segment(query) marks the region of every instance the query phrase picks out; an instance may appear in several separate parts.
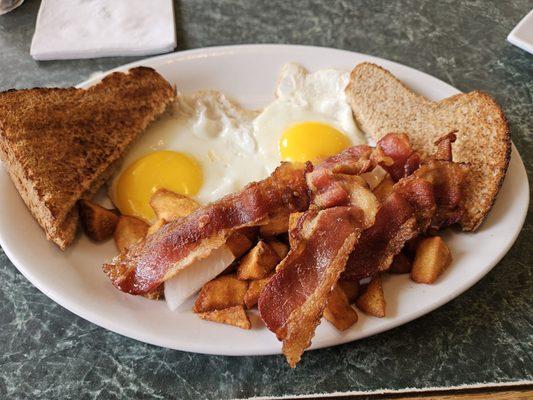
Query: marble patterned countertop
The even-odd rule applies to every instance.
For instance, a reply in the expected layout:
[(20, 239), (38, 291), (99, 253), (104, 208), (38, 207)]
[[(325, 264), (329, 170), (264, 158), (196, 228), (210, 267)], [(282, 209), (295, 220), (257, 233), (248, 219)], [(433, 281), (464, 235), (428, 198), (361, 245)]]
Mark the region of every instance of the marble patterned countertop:
[[(487, 383), (507, 384), (533, 380), (533, 260), (531, 256), (533, 220), (530, 212), (521, 235), (504, 259), (477, 285), (443, 307), (411, 323), (376, 336), (345, 345), (309, 352), (296, 370), (290, 370), (281, 356), (242, 357), (207, 356), (164, 349), (138, 342), (105, 330), (78, 317), (54, 303), (30, 284), (0, 250), (0, 398), (26, 399), (78, 398), (85, 399), (141, 398), (217, 399), (341, 392), (367, 392), (411, 388), (446, 387)], [(531, 7), (530, 0), (508, 2), (475, 0), (467, 2), (445, 0), (437, 2), (417, 1), (323, 1), (182, 0), (175, 3), (179, 50), (218, 45), (248, 43), (287, 43), (325, 46), (358, 51), (400, 62), (433, 75), (464, 91), (479, 89), (489, 92), (500, 102), (510, 123), (513, 141), (521, 154), (529, 175), (533, 174), (533, 56), (505, 42), (506, 36)], [(19, 9), (0, 17), (0, 90), (37, 86), (68, 86), (85, 79), (93, 72), (102, 71), (135, 60), (131, 57), (37, 63), (28, 54), (39, 2), (27, 0)]]

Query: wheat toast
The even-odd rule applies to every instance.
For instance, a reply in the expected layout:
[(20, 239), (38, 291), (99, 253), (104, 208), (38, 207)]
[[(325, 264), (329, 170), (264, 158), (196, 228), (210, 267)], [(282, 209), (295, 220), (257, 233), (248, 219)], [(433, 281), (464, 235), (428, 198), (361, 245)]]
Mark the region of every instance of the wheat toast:
[(107, 76), (99, 83), (87, 89), (71, 88), (38, 88), (22, 90), (12, 90), (0, 93), (0, 157), (14, 184), (32, 214), (46, 232), (47, 237), (63, 250), (73, 241), (78, 223), (78, 214), (75, 207), (78, 200), (92, 195), (110, 176), (114, 167), (130, 145), (149, 123), (162, 114), (175, 95), (175, 91), (167, 81), (151, 68), (137, 66), (126, 73), (115, 72)]

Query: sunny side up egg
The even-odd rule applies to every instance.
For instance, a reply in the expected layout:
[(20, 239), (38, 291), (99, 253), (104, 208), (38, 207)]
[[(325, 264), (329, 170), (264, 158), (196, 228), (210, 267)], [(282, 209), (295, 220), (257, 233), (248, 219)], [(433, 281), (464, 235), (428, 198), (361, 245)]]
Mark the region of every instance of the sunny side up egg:
[(155, 215), (149, 204), (152, 195), (158, 188), (165, 188), (193, 198), (203, 204), (211, 202), (240, 189), (250, 182), (260, 180), (267, 176), (268, 172), (257, 156), (257, 147), (253, 135), (253, 121), (258, 112), (244, 109), (226, 98), (223, 94), (213, 91), (204, 91), (189, 96), (180, 94), (169, 113), (154, 123), (134, 144), (123, 161), (122, 166), (111, 182), (109, 193), (112, 201), (123, 214), (132, 215), (142, 218), (150, 222), (154, 221)]
[(253, 132), (261, 159), (269, 172), (273, 171), (281, 161), (303, 162), (307, 161), (318, 162), (351, 146), (365, 143), (365, 137), (357, 127), (353, 118), (352, 110), (346, 99), (345, 89), (349, 81), (349, 73), (332, 69), (325, 69), (310, 73), (303, 67), (294, 63), (287, 63), (282, 68), (276, 90), (276, 99), (265, 108), (253, 122)]

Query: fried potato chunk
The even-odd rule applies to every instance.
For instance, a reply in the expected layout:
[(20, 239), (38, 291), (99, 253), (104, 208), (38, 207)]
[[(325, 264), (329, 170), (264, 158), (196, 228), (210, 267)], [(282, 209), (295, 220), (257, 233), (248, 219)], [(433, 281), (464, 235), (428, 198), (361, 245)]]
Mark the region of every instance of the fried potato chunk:
[(388, 270), (388, 272), (395, 274), (403, 274), (408, 273), (410, 272), (412, 268), (412, 264), (408, 257), (403, 253), (399, 253), (394, 257), (392, 262)]
[(394, 185), (394, 182), (390, 175), (387, 175), (381, 182), (373, 191), (373, 193), (380, 202), (383, 202), (386, 197), (392, 192), (392, 189)]
[(416, 282), (430, 284), (434, 283), (443, 271), (451, 264), (452, 258), (451, 253), (448, 247), (441, 237), (436, 236), (422, 240), (417, 247), (416, 253), (411, 272), (411, 279)]
[(262, 291), (274, 274), (272, 271), (267, 277), (260, 279), (250, 281), (248, 288), (244, 297), (244, 301), (246, 308), (250, 309), (257, 305), (258, 300)]
[(237, 269), (237, 279), (244, 280), (252, 279), (252, 280), (264, 278), (268, 273), (274, 269), (276, 265), (280, 262), (280, 258), (273, 248), (261, 239), (254, 248), (243, 257), (240, 262)]
[(229, 275), (222, 275), (204, 284), (194, 304), (193, 311), (196, 313), (209, 312), (207, 311), (220, 310), (235, 306), (240, 306), (244, 305), (244, 297), (248, 287), (248, 282), (237, 279), (234, 273)]
[(229, 248), (235, 258), (238, 258), (245, 254), (253, 245), (252, 241), (243, 233), (237, 231), (230, 235), (226, 242), (226, 244)]
[(340, 331), (344, 331), (356, 323), (358, 319), (357, 312), (352, 308), (344, 291), (339, 284), (336, 284), (333, 289), (328, 299), (327, 305), (324, 311), (324, 317), (336, 327)]
[(287, 244), (277, 240), (273, 239), (267, 241), (267, 244), (272, 247), (279, 257), (281, 261), (281, 259), (285, 258), (289, 251), (289, 247)]
[(381, 277), (378, 275), (372, 279), (372, 281), (368, 285), (365, 292), (357, 299), (356, 304), (358, 308), (367, 314), (380, 318), (385, 316), (386, 312), (386, 304), (382, 286)]
[(357, 296), (359, 292), (359, 284), (357, 281), (353, 281), (339, 280), (338, 283), (339, 287), (343, 290), (350, 304), (354, 303), (357, 298)]
[(186, 196), (178, 194), (167, 189), (161, 188), (156, 191), (151, 197), (150, 204), (154, 211), (158, 219), (163, 219), (168, 222), (188, 215), (197, 209), (199, 205), (196, 201)]
[(149, 225), (144, 221), (138, 218), (131, 216), (122, 215), (119, 218), (114, 234), (114, 238), (116, 246), (121, 253), (133, 244), (138, 242), (145, 238), (149, 229)]
[(230, 325), (244, 329), (248, 330), (251, 329), (251, 324), (249, 319), (242, 305), (222, 309), (199, 313), (200, 318), (206, 320), (225, 324)]
[(281, 215), (272, 219), (265, 225), (260, 226), (260, 235), (264, 237), (269, 237), (281, 234), (287, 232), (289, 227), (289, 215)]
[(250, 227), (246, 227), (239, 229), (239, 232), (245, 235), (250, 241), (254, 242), (257, 240), (259, 232), (259, 227), (257, 226), (252, 226)]
[(114, 211), (107, 209), (88, 200), (80, 200), (78, 204), (80, 218), (82, 226), (88, 237), (93, 240), (98, 241), (106, 240), (112, 237), (119, 219), (119, 216)]

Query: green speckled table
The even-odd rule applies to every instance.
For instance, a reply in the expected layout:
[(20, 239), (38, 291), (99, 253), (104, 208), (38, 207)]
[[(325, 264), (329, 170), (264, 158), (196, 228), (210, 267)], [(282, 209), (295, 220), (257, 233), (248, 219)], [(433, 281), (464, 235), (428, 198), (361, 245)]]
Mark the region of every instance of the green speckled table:
[[(533, 218), (529, 212), (525, 226), (515, 245), (499, 264), (473, 288), (441, 308), (413, 322), (385, 333), (349, 344), (307, 353), (298, 368), (290, 370), (281, 356), (237, 357), (206, 356), (158, 348), (114, 334), (77, 317), (51, 301), (30, 284), (0, 251), (0, 398), (27, 399), (79, 398), (84, 399), (145, 398), (212, 399), (353, 392), (377, 392), (410, 388), (454, 387), (463, 385), (532, 383), (533, 376)], [(513, 140), (522, 156), (529, 175), (533, 174), (533, 56), (507, 43), (505, 37), (533, 4), (528, 0), (510, 2), (473, 0), (467, 2), (451, 1), (298, 1), (276, 0), (267, 1), (236, 0), (228, 1), (184, 0), (175, 3), (179, 49), (239, 43), (287, 43), (317, 45), (353, 50), (397, 61), (438, 77), (462, 90), (481, 89), (492, 93), (502, 105), (510, 122)], [(76, 84), (96, 71), (103, 71), (134, 59), (116, 58), (37, 63), (28, 54), (39, 2), (27, 0), (19, 9), (0, 17), (0, 90), (33, 86)]]

